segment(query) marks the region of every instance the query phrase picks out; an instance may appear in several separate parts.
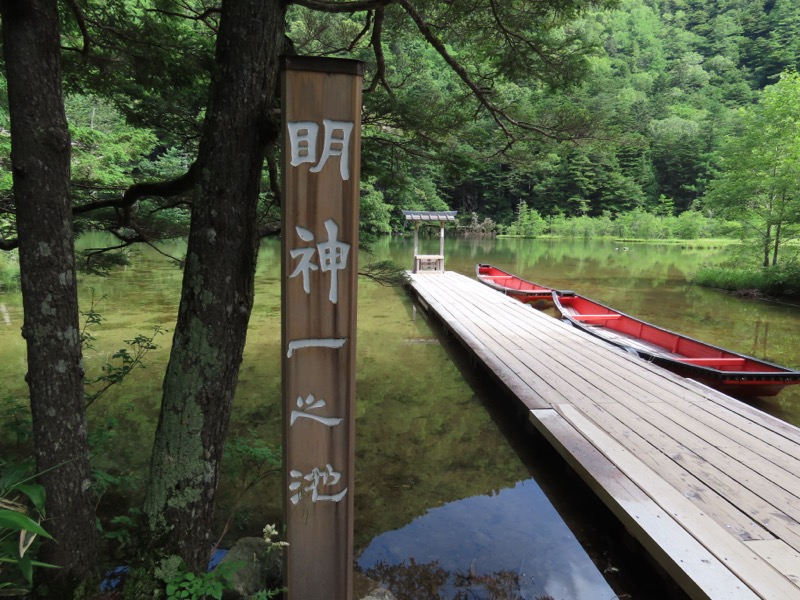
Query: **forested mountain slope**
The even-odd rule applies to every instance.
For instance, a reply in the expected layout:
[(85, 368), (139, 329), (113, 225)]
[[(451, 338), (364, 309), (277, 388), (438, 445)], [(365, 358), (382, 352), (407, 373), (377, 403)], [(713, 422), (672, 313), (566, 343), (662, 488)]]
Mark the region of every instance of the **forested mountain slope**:
[[(497, 103), (565, 135), (530, 135), (507, 140), (488, 113), (476, 105), (460, 80), (424, 38), (387, 12), (383, 27), (385, 71), (377, 85), (373, 77), (377, 61), (367, 38), (360, 35), (362, 16), (309, 11), (292, 6), (287, 15), (288, 51), (313, 55), (352, 56), (367, 61), (364, 156), (366, 227), (376, 234), (398, 224), (396, 208), (451, 208), (508, 224), (521, 200), (542, 214), (597, 215), (638, 208), (681, 211), (696, 207), (717, 167), (720, 143), (736, 124), (738, 109), (757, 103), (761, 90), (800, 63), (800, 4), (789, 0), (620, 0), (616, 9), (592, 11), (562, 28), (594, 49), (584, 71), (578, 62), (556, 64), (548, 82), (540, 67), (531, 66), (529, 81), (507, 82), (486, 68), (486, 88)], [(194, 156), (212, 58), (215, 14), (211, 8), (181, 20), (147, 11), (132, 20), (120, 0), (101, 10), (88, 5), (86, 18), (101, 24), (88, 57), (78, 56), (82, 33), (77, 23), (65, 16), (65, 81), (68, 117), (72, 127), (74, 192), (77, 198), (114, 196), (132, 182), (183, 174)], [(0, 85), (0, 202), (10, 202), (9, 139), (4, 80)], [(454, 55), (479, 73), (481, 56), (490, 56), (497, 41), (475, 32), (470, 54)], [(278, 221), (274, 212), (263, 230), (275, 230)], [(449, 49), (465, 40), (443, 38)], [(158, 227), (180, 232), (163, 221)]]
[(562, 212), (568, 215), (612, 213), (639, 206), (650, 209), (673, 206), (677, 213), (695, 206), (715, 172), (720, 144), (736, 124), (738, 108), (754, 105), (764, 87), (776, 83), (782, 70), (795, 69), (800, 62), (800, 4), (787, 0), (756, 2), (746, 0), (623, 0), (617, 10), (599, 12), (585, 19), (583, 26), (598, 48), (588, 80), (572, 92), (560, 93), (547, 101), (590, 115), (594, 125), (594, 139), (576, 144), (543, 145), (537, 142), (510, 152), (507, 158), (475, 167), (474, 176), (467, 181), (451, 180), (449, 198), (455, 207), (507, 222), (521, 199), (544, 215)]

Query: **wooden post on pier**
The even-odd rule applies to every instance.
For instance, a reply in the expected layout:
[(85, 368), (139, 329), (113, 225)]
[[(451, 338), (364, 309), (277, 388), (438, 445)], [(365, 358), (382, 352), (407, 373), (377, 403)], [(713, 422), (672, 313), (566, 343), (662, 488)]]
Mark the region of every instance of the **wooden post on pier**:
[(350, 599), (353, 592), (353, 537), (356, 303), (360, 180), (360, 127), (363, 62), (323, 58), (285, 57), (282, 75), (283, 187), (282, 254), (282, 373), (284, 473), (284, 512), (287, 525), (286, 582), (290, 600)]

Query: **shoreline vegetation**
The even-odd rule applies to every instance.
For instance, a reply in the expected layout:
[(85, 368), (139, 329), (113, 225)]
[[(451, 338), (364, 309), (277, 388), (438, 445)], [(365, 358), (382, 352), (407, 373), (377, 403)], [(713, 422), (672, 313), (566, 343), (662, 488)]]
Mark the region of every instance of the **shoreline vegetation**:
[[(714, 238), (682, 239), (674, 238), (658, 239), (636, 238), (622, 238), (611, 236), (596, 236), (590, 238), (586, 237), (583, 239), (607, 240), (621, 245), (652, 244), (678, 246), (684, 249), (696, 249), (700, 250), (715, 249), (719, 249), (731, 246), (736, 246), (741, 244), (741, 240), (730, 238)], [(549, 240), (575, 239), (584, 236), (568, 236), (570, 237), (552, 235), (528, 236), (501, 234), (494, 236), (498, 239), (526, 239)]]
[[(607, 240), (619, 245), (620, 252), (636, 244), (660, 244), (676, 246), (689, 250), (730, 249), (730, 258), (725, 264), (703, 268), (694, 273), (691, 282), (697, 285), (725, 290), (745, 298), (769, 298), (800, 301), (800, 242), (796, 239), (782, 240), (782, 260), (767, 267), (762, 266), (760, 250), (764, 240), (747, 235), (740, 223), (706, 215), (698, 211), (687, 211), (678, 216), (647, 211), (639, 207), (627, 212), (594, 216), (585, 215), (569, 217), (562, 214), (543, 216), (520, 201), (515, 221), (506, 225), (487, 219), (480, 222), (474, 214), (461, 216), (455, 227), (455, 234), (467, 237), (495, 237), (499, 239), (528, 239), (532, 240), (577, 239)], [(19, 263), (15, 252), (0, 253), (0, 286), (7, 287), (15, 285), (19, 275)]]
[(481, 222), (472, 214), (459, 224), (459, 230), (468, 236), (492, 235), (501, 238), (538, 239), (606, 239), (619, 244), (621, 252), (627, 250), (630, 245), (643, 243), (677, 245), (687, 249), (714, 249), (730, 247), (731, 257), (724, 265), (703, 267), (693, 275), (692, 283), (706, 287), (722, 289), (742, 297), (800, 300), (800, 269), (798, 240), (785, 235), (781, 241), (782, 259), (767, 266), (763, 265), (763, 247), (776, 243), (773, 238), (751, 233), (740, 221), (733, 221), (711, 216), (699, 211), (690, 210), (675, 216), (667, 211), (653, 212), (638, 208), (622, 213), (605, 212), (598, 216), (585, 215), (569, 217), (562, 214), (543, 216), (522, 201), (518, 205), (516, 219), (508, 225), (496, 224), (487, 219)]
[[(694, 274), (690, 282), (697, 285), (724, 290), (744, 298), (800, 300), (800, 263), (797, 259), (800, 249), (798, 240), (784, 241), (784, 260), (767, 268), (760, 264), (754, 241), (746, 238), (737, 223), (710, 218), (696, 212), (687, 218), (685, 212), (679, 217), (659, 215), (636, 209), (627, 213), (611, 216), (591, 217), (587, 216), (573, 217), (556, 216), (533, 219), (535, 226), (517, 221), (509, 225), (482, 222), (475, 228), (475, 220), (468, 224), (458, 223), (456, 235), (534, 240), (581, 239), (607, 240), (619, 245), (619, 251), (625, 251), (636, 244), (660, 244), (680, 247), (689, 250), (730, 249), (730, 258), (724, 265), (703, 267)], [(17, 286), (19, 267), (15, 252), (0, 253), (0, 287)], [(694, 223), (692, 228), (682, 226), (688, 222)], [(534, 212), (523, 209), (522, 215)]]

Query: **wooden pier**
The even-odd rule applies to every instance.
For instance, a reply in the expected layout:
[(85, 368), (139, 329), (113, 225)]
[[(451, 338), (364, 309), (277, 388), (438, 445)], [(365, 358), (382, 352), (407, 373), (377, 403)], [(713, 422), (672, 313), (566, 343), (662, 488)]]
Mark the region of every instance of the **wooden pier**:
[(762, 598), (778, 600), (800, 599), (800, 430), (743, 403), (647, 363), (464, 276), (449, 272), (411, 274), (411, 289), (425, 310), (432, 314), (529, 410), (530, 420), (666, 572), (691, 598), (738, 599)]

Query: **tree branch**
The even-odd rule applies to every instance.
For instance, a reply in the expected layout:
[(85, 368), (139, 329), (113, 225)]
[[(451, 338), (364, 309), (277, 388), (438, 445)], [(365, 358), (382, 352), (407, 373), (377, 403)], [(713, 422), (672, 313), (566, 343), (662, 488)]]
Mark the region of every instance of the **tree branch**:
[(351, 13), (372, 10), (394, 3), (396, 0), (354, 0), (350, 2), (335, 2), (323, 0), (290, 0), (286, 3), (300, 6), (321, 12), (336, 13)]
[(369, 30), (372, 24), (373, 11), (367, 11), (367, 14), (364, 26), (357, 36), (352, 40), (347, 49), (347, 52), (352, 52), (355, 48), (358, 43), (366, 34)]
[[(464, 67), (453, 58), (447, 50), (443, 43), (434, 33), (425, 21), (408, 0), (397, 0), (398, 4), (405, 10), (429, 44), (433, 47), (450, 67), (469, 88), (479, 101), (489, 112), (493, 119), (508, 137), (513, 137), (504, 122), (499, 111), (487, 97), (484, 90), (474, 82)], [(513, 122), (506, 117), (506, 121)]]
[(414, 22), (424, 37), (472, 92), (480, 103), (488, 112), (494, 121), (510, 141), (508, 147), (512, 145), (517, 139), (513, 132), (509, 129), (509, 125), (524, 131), (535, 133), (543, 137), (560, 141), (572, 139), (575, 137), (565, 135), (558, 130), (540, 126), (517, 120), (490, 100), (488, 96), (488, 91), (477, 84), (463, 66), (450, 55), (443, 42), (438, 38), (419, 12), (415, 8), (409, 0), (395, 0), (405, 11)]
[[(94, 202), (73, 207), (72, 212), (73, 217), (106, 208), (114, 208), (124, 211), (123, 223), (129, 225), (130, 209), (139, 199), (152, 196), (163, 197), (170, 197), (190, 191), (194, 185), (196, 169), (196, 163), (193, 163), (184, 175), (167, 181), (136, 183), (127, 188), (122, 197)], [(12, 250), (18, 247), (18, 238), (0, 239), (0, 250)]]
[(145, 244), (161, 255), (177, 264), (182, 265), (183, 260), (164, 252), (145, 235), (135, 230), (134, 229), (135, 236), (127, 236), (123, 235), (118, 231), (110, 230), (110, 233), (121, 242), (120, 244), (102, 248), (95, 248), (87, 249), (82, 253), (87, 266), (95, 257), (104, 255), (107, 253), (127, 248), (135, 244)]
[(385, 7), (380, 7), (375, 10), (374, 24), (371, 38), (371, 42), (376, 60), (376, 72), (369, 87), (364, 92), (374, 92), (377, 87), (378, 83), (381, 83), (388, 93), (392, 93), (386, 77), (386, 68), (385, 57), (382, 46), (382, 30), (385, 17)]
[(177, 12), (160, 9), (146, 9), (145, 12), (157, 13), (162, 15), (190, 20), (199, 21), (203, 22), (209, 29), (215, 33), (218, 33), (218, 27), (208, 21), (208, 18), (213, 15), (219, 15), (221, 12), (221, 8), (216, 6), (207, 8), (203, 12), (198, 12), (190, 8), (187, 4), (183, 4), (192, 14), (190, 15)]
[(86, 20), (82, 10), (75, 0), (66, 0), (66, 4), (68, 5), (75, 17), (83, 39), (83, 48), (79, 51), (84, 56), (88, 55), (90, 46), (91, 40), (86, 23)]
[(539, 47), (523, 36), (510, 30), (504, 23), (501, 13), (501, 9), (498, 5), (496, 0), (490, 0), (491, 11), (495, 24), (502, 35), (508, 42), (512, 48), (517, 49), (517, 42), (521, 43), (529, 48), (546, 64), (551, 67), (555, 67), (555, 64), (549, 56)]
[(113, 208), (128, 209), (140, 199), (148, 196), (169, 197), (190, 191), (194, 183), (196, 163), (191, 165), (185, 174), (177, 178), (165, 181), (136, 183), (127, 188), (122, 197), (113, 199), (100, 201), (74, 207), (73, 215), (83, 214), (105, 208)]

